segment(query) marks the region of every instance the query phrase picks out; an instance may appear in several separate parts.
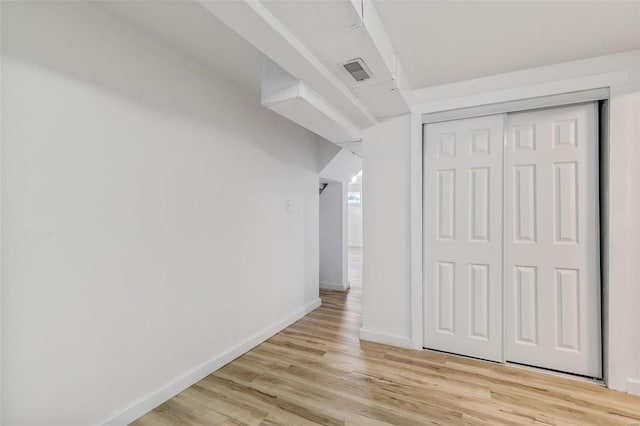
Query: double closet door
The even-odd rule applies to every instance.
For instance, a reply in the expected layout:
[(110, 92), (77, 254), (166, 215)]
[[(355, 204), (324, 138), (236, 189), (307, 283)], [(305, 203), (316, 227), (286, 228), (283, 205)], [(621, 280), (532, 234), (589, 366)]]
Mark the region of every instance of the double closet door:
[(480, 117), (424, 125), (424, 263), (424, 347), (500, 362), (512, 362), (593, 377), (601, 377), (601, 324), (599, 250), (597, 149), (597, 109), (595, 103), (565, 107)]

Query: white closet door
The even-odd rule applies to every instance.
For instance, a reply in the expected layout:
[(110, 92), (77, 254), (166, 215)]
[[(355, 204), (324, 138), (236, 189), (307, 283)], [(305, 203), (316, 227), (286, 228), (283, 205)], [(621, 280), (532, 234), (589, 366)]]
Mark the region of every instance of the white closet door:
[(590, 104), (512, 114), (508, 116), (505, 174), (505, 234), (506, 360), (536, 366), (593, 377), (601, 377), (601, 338), (598, 219), (597, 126), (596, 104)]
[(503, 114), (424, 125), (424, 297), (424, 345), (429, 348), (503, 362), (502, 317), (502, 190), (504, 123)]

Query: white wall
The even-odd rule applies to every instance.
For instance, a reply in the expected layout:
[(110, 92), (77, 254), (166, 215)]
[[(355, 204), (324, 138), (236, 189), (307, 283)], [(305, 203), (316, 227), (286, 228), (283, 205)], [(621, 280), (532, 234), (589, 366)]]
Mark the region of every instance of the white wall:
[(365, 174), (366, 195), (363, 199), (364, 216), (363, 221), (365, 244), (363, 263), (363, 322), (361, 337), (390, 344), (409, 345), (410, 330), (409, 245), (409, 193), (409, 160), (410, 124), (409, 115), (384, 120), (375, 127), (365, 130), (363, 148), (363, 174)]
[(608, 225), (608, 273), (605, 277), (605, 292), (609, 305), (605, 326), (607, 354), (605, 368), (608, 385), (614, 389), (640, 394), (640, 309), (640, 227), (640, 191), (638, 187), (640, 176), (640, 53), (636, 51), (511, 73), (414, 91), (410, 96), (414, 101), (411, 117), (404, 116), (385, 121), (365, 132), (363, 141), (364, 155), (363, 163), (367, 178), (364, 225), (367, 246), (364, 255), (364, 301), (362, 338), (414, 347), (422, 347), (421, 208), (422, 198), (421, 114), (603, 87), (611, 89), (609, 141), (610, 171), (607, 189), (611, 208)]
[(320, 237), (319, 280), (321, 288), (343, 291), (349, 288), (347, 273), (347, 230), (346, 183), (336, 182), (327, 185), (319, 197), (320, 211), (319, 221), (320, 225)]
[[(88, 3), (2, 3), (2, 10), (2, 321), (2, 424), (74, 425), (95, 424), (109, 420), (124, 424), (289, 323), (318, 304), (318, 173), (337, 150), (313, 134), (260, 107), (258, 97), (235, 87), (230, 81)], [(292, 212), (286, 209), (287, 200), (292, 201)]]
[[(348, 245), (354, 247), (363, 247), (363, 235), (362, 212), (362, 204), (348, 204)], [(350, 184), (348, 186), (348, 192), (360, 192), (362, 197), (362, 184)]]

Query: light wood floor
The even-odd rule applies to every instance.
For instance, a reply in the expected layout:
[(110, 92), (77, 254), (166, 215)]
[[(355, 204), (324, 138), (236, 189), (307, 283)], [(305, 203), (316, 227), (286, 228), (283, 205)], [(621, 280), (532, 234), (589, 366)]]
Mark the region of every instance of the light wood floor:
[[(350, 271), (352, 287), (348, 293), (321, 291), (323, 306), (257, 347), (160, 406), (137, 421), (135, 425), (384, 425), (498, 425), (507, 424), (640, 425), (640, 398), (608, 390), (595, 384), (497, 364), (426, 351), (415, 351), (359, 341), (358, 334), (361, 323), (361, 289), (359, 272), (356, 267)], [(352, 265), (357, 265), (359, 252), (353, 252)]]

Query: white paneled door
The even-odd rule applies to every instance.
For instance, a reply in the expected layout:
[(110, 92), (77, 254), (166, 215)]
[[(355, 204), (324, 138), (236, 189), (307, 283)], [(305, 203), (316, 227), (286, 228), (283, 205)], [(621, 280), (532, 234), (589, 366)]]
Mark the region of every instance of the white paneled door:
[(502, 193), (504, 114), (424, 125), (424, 240), (425, 314), (424, 341), (426, 347), (497, 361), (503, 361), (502, 282)]
[(512, 114), (507, 119), (505, 177), (505, 292), (506, 360), (510, 361), (593, 377), (601, 377), (601, 324), (598, 222), (597, 113), (595, 103)]
[(433, 123), (424, 126), (424, 203), (423, 207), (424, 255), (424, 347), (496, 361), (506, 361), (593, 377), (602, 377), (602, 365), (598, 196), (598, 120), (596, 103)]

